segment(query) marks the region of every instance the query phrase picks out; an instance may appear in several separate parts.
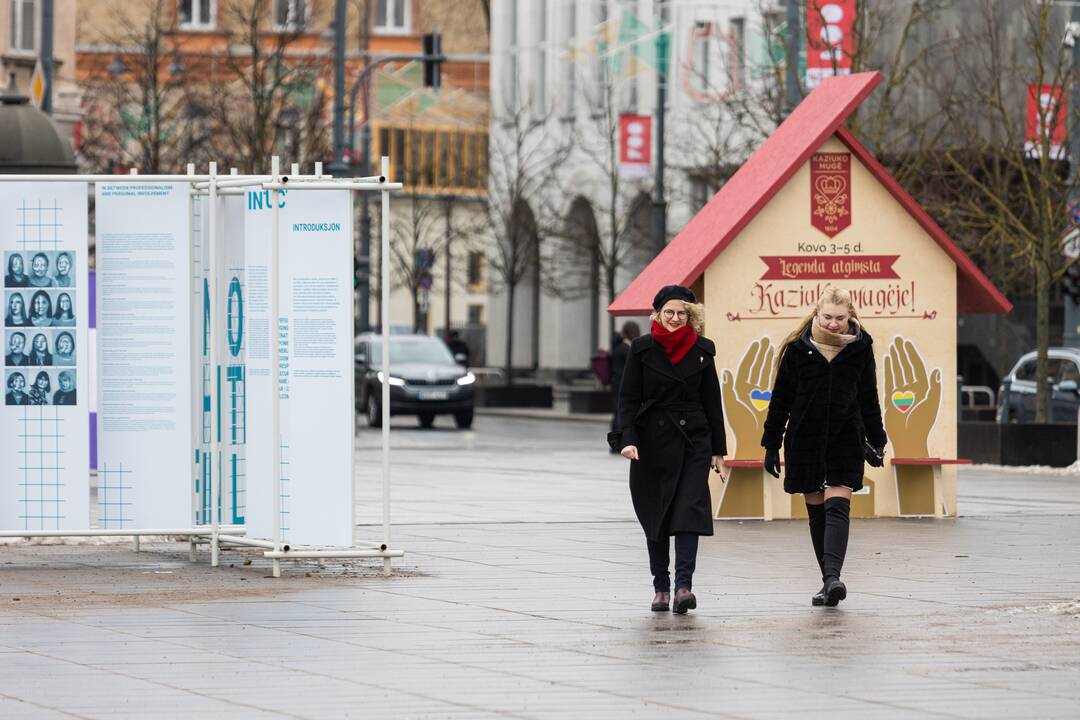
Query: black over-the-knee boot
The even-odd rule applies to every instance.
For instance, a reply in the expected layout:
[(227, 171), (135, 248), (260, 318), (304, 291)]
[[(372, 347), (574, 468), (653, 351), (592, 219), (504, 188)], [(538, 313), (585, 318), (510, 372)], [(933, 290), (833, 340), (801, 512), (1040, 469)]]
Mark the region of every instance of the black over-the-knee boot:
[(846, 597), (846, 586), (839, 580), (846, 553), (849, 533), (850, 500), (842, 497), (832, 497), (825, 501), (826, 526), (825, 530), (823, 560), (825, 605), (833, 606)]
[(826, 520), (826, 513), (824, 504), (813, 504), (807, 503), (808, 521), (813, 548), (823, 580), (825, 575), (824, 564), (824, 555)]

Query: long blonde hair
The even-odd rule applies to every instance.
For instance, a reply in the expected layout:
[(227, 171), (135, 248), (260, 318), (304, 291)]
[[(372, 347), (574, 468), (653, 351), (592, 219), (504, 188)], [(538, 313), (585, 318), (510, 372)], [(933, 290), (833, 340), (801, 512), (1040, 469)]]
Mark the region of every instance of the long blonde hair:
[[(700, 335), (704, 332), (705, 312), (704, 303), (692, 303), (681, 300), (687, 312), (687, 323)], [(660, 311), (656, 310), (650, 315), (650, 319), (663, 325), (660, 319)]]
[(861, 327), (861, 322), (858, 317), (856, 309), (851, 300), (850, 292), (838, 287), (830, 287), (819, 298), (812, 312), (802, 320), (795, 330), (786, 337), (781, 346), (777, 361), (777, 368), (790, 345), (806, 332), (811, 325), (823, 305), (827, 303), (846, 306), (851, 319)]

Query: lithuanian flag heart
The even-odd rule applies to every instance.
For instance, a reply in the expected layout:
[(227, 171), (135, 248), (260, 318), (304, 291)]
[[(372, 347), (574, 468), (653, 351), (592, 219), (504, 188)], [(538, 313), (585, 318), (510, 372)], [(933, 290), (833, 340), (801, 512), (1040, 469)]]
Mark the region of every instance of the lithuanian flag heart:
[(891, 401), (896, 409), (905, 414), (913, 405), (916, 397), (912, 391), (907, 391), (903, 392), (897, 391), (892, 394)]

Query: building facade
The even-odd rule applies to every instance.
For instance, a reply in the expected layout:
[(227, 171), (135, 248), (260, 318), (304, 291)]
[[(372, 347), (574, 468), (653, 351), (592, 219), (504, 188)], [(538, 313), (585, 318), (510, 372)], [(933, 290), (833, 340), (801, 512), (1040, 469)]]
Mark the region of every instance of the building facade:
[[(506, 0), (492, 5), (491, 174), (503, 173), (503, 184), (493, 178), (492, 203), (513, 201), (534, 231), (533, 261), (517, 281), (505, 270), (491, 288), (488, 363), (506, 365), (507, 335), (513, 367), (545, 377), (571, 376), (588, 367), (591, 355), (599, 348), (609, 348), (615, 324), (605, 308), (717, 189), (711, 168), (738, 165), (749, 152), (749, 140), (723, 122), (739, 92), (782, 64), (782, 4), (751, 1), (713, 3), (642, 0)], [(655, 169), (657, 85), (661, 72), (666, 78), (665, 180), (666, 233), (654, 231), (654, 172), (619, 167), (621, 116), (644, 116), (653, 123), (650, 147)], [(506, 256), (505, 246), (516, 234), (495, 232), (488, 250), (495, 257)], [(515, 180), (531, 180), (536, 190), (520, 198), (502, 191)], [(657, 41), (662, 35), (669, 48), (667, 67)], [(528, 146), (529, 150), (512, 158), (503, 148)], [(546, 158), (554, 167), (540, 167)]]
[[(100, 172), (178, 172), (190, 161), (202, 166), (214, 159), (222, 170), (265, 171), (271, 153), (279, 155), (285, 167), (296, 161), (309, 173), (315, 162), (332, 160), (334, 0), (80, 0), (76, 65), (87, 117), (82, 157), (85, 170)], [(346, 94), (356, 88), (356, 108), (346, 108), (346, 158), (355, 168), (360, 159), (361, 128), (366, 121), (371, 129), (373, 168), (382, 153), (390, 156), (392, 177), (407, 183), (392, 205), (394, 283), (391, 288), (391, 323), (433, 333), (447, 326), (466, 330), (482, 348), (487, 295), (468, 248), (486, 172), (488, 60), (487, 30), (481, 3), (446, 0), (369, 0), (347, 3), (346, 52)], [(445, 56), (438, 93), (424, 85), (420, 63), (390, 62), (380, 65), (364, 88), (356, 82), (369, 63), (422, 52), (423, 34), (439, 29)], [(372, 247), (378, 248), (377, 207), (372, 203)], [(370, 318), (379, 318), (376, 285), (369, 306)], [(453, 234), (448, 243), (446, 205)]]
[[(41, 49), (42, 0), (11, 0), (0, 4), (0, 68), (3, 86), (7, 86), (12, 75), (20, 92), (29, 96), (31, 79)], [(76, 79), (75, 47), (76, 43), (76, 0), (54, 0), (54, 29), (53, 38), (54, 56), (53, 119), (57, 124), (63, 137), (77, 147), (80, 128), (80, 94)]]

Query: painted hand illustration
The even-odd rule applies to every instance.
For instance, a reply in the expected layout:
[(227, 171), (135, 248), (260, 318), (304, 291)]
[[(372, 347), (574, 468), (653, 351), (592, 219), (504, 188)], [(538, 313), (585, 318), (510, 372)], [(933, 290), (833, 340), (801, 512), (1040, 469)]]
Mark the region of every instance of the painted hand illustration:
[(735, 435), (735, 459), (746, 460), (762, 460), (765, 449), (759, 446), (767, 412), (776, 369), (774, 363), (775, 349), (767, 336), (751, 343), (743, 357), (735, 374), (728, 369), (723, 370), (721, 380), (725, 418)]
[(923, 360), (912, 342), (897, 335), (884, 358), (884, 388), (885, 392), (884, 425), (896, 457), (909, 458), (928, 457), (928, 436), (937, 419), (941, 398), (941, 369), (935, 369), (929, 375)]

